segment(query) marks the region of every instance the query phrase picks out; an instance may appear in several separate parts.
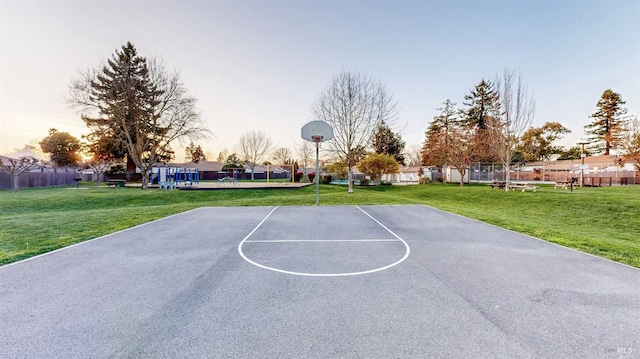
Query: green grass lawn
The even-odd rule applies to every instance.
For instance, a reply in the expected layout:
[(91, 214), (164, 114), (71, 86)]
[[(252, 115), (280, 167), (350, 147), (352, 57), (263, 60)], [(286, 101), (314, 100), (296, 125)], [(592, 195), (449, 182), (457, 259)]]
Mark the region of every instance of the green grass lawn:
[[(412, 204), (425, 204), (607, 258), (640, 268), (640, 186), (628, 186), (608, 188), (583, 188), (571, 192), (544, 186), (536, 193), (526, 192), (505, 193), (484, 185), (469, 185), (461, 188), (457, 185), (432, 184), (415, 186), (356, 187), (354, 194), (348, 194), (345, 186), (321, 185), (321, 205)], [(63, 188), (22, 189), (18, 194), (0, 190), (0, 264), (5, 264), (170, 215), (203, 206), (315, 206), (315, 186), (293, 190), (257, 190), (189, 191), (125, 188), (104, 188), (86, 184), (82, 190)]]

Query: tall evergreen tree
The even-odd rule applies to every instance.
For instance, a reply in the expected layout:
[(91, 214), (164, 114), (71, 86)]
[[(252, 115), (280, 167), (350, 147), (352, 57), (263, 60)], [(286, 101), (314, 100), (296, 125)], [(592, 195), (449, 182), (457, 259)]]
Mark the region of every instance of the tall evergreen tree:
[[(459, 118), (459, 111), (456, 111), (455, 104), (447, 99), (439, 110), (441, 111), (440, 115), (435, 116), (428, 129), (426, 135), (426, 139), (423, 149), (423, 163), (427, 165), (433, 165), (441, 167), (448, 166), (456, 167), (462, 178), (464, 178), (469, 165), (475, 158), (474, 141), (474, 126)], [(464, 181), (460, 180), (460, 186), (464, 186)]]
[(447, 164), (448, 152), (451, 146), (450, 140), (452, 129), (460, 121), (457, 110), (455, 108), (456, 104), (448, 99), (443, 103), (443, 107), (439, 108), (440, 114), (434, 117), (425, 133), (425, 141), (422, 150), (422, 164), (426, 165), (443, 166)]
[(201, 161), (206, 161), (206, 157), (200, 145), (195, 145), (192, 140), (189, 145), (185, 148), (185, 160), (194, 163), (198, 163)]
[(464, 97), (463, 105), (467, 107), (459, 111), (463, 121), (473, 130), (471, 142), (471, 146), (475, 154), (476, 160), (487, 162), (494, 161), (496, 157), (492, 148), (487, 130), (488, 123), (500, 115), (500, 97), (497, 89), (494, 83), (483, 79)]
[(88, 127), (92, 129), (92, 135), (97, 138), (106, 146), (119, 152), (123, 149), (127, 156), (127, 167), (130, 174), (144, 156), (143, 152), (149, 148), (145, 144), (146, 133), (154, 116), (151, 111), (158, 104), (157, 97), (161, 95), (160, 91), (152, 84), (146, 59), (138, 55), (136, 48), (128, 42), (109, 59), (107, 63), (95, 77), (91, 79), (89, 92), (98, 103), (99, 116), (82, 115), (82, 118)]
[(147, 62), (146, 58), (139, 56), (134, 46), (130, 42), (118, 49), (102, 68), (87, 71), (82, 78), (74, 81), (71, 86), (72, 94), (71, 103), (84, 109), (82, 117), (86, 124), (92, 131), (92, 136), (102, 142), (102, 148), (125, 148), (128, 161), (132, 161), (142, 174), (142, 188), (146, 190), (151, 167), (157, 162), (169, 160), (173, 154), (170, 147), (171, 142), (185, 137), (194, 139), (205, 137), (209, 132), (203, 125), (200, 115), (195, 108), (196, 99), (187, 95), (178, 73), (167, 71), (162, 64), (153, 61)]
[(494, 85), (491, 81), (487, 81), (483, 79), (464, 97), (463, 105), (467, 107), (461, 111), (463, 119), (469, 124), (476, 127), (481, 130), (485, 130), (487, 127), (488, 118), (498, 116), (500, 109), (499, 95)]
[(395, 159), (397, 163), (402, 164), (404, 163), (404, 155), (405, 141), (403, 141), (400, 134), (394, 133), (388, 125), (383, 120), (378, 126), (373, 139), (373, 148), (375, 153), (380, 154), (386, 154), (391, 156)]
[(611, 150), (618, 147), (621, 137), (621, 133), (625, 125), (624, 115), (628, 112), (623, 106), (626, 102), (622, 100), (621, 96), (610, 89), (606, 89), (597, 104), (597, 111), (589, 117), (593, 119), (593, 122), (585, 126), (586, 133), (590, 143), (588, 147), (593, 153), (600, 154), (609, 155)]

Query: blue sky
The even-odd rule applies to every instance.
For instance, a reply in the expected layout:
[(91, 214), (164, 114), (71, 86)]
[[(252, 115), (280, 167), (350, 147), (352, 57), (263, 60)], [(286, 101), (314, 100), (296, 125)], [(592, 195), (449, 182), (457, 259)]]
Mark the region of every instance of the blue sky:
[[(384, 84), (399, 104), (397, 129), (409, 145), (421, 145), (425, 130), (445, 98), (462, 105), (463, 96), (482, 79), (492, 79), (506, 68), (519, 70), (537, 102), (534, 126), (556, 120), (572, 130), (561, 143), (567, 147), (578, 142), (602, 92), (609, 87), (622, 95), (630, 114), (640, 115), (640, 1), (579, 1), (274, 1), (14, 1), (0, 0), (0, 154), (44, 138), (51, 127), (79, 136), (88, 132), (77, 112), (65, 104), (69, 83), (78, 71), (94, 67), (130, 40), (144, 57), (162, 57), (168, 66), (178, 69), (187, 88), (199, 101), (199, 108), (215, 136), (199, 144), (216, 157), (224, 148), (232, 152), (240, 136), (250, 130), (264, 131), (281, 148), (300, 143), (300, 127), (312, 119), (310, 108), (320, 93), (341, 70), (357, 70)], [(176, 148), (179, 158), (184, 152)]]

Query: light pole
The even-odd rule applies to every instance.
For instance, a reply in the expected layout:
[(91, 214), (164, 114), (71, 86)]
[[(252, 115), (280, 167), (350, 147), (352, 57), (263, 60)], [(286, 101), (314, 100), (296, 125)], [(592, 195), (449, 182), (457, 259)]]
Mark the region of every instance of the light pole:
[(581, 155), (580, 153), (581, 160), (581, 164), (580, 181), (580, 185), (579, 183), (580, 188), (583, 188), (584, 182), (584, 160), (586, 156), (584, 149), (585, 144), (587, 144), (590, 142), (586, 142), (582, 141), (584, 142), (580, 142), (577, 144), (581, 145)]

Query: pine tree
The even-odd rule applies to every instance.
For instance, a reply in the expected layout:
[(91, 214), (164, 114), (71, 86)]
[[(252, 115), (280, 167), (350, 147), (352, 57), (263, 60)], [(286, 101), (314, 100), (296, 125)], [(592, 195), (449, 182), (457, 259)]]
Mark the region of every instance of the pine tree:
[(469, 124), (475, 126), (481, 130), (485, 130), (487, 127), (488, 117), (494, 117), (498, 115), (500, 111), (499, 95), (493, 83), (484, 79), (471, 90), (469, 94), (465, 95), (463, 103), (467, 108), (461, 111), (463, 119)]
[(463, 105), (467, 108), (460, 110), (460, 114), (464, 122), (473, 129), (472, 147), (475, 154), (476, 160), (488, 162), (496, 160), (494, 155), (487, 131), (488, 123), (500, 115), (500, 98), (495, 85), (491, 82), (483, 79), (464, 97)]
[(193, 151), (194, 151), (196, 147), (193, 141), (191, 141), (188, 146), (185, 147), (185, 161), (188, 162), (192, 162), (193, 160)]
[(191, 156), (192, 157), (191, 161), (194, 163), (198, 163), (201, 161), (207, 161), (206, 156), (200, 145), (199, 145), (194, 148), (192, 153)]
[(426, 165), (443, 166), (447, 164), (448, 154), (451, 146), (450, 139), (453, 127), (459, 122), (458, 112), (455, 108), (456, 104), (448, 99), (443, 103), (443, 107), (439, 108), (440, 114), (434, 117), (425, 133), (425, 141), (422, 150), (422, 164)]
[(621, 137), (621, 132), (625, 125), (625, 120), (623, 116), (627, 113), (627, 109), (622, 106), (627, 102), (622, 100), (621, 96), (610, 89), (606, 89), (597, 104), (597, 111), (589, 117), (593, 118), (593, 122), (585, 126), (586, 133), (590, 143), (588, 147), (593, 153), (604, 153), (604, 155), (609, 155), (611, 150), (618, 147)]
[(167, 70), (162, 63), (153, 61), (147, 62), (146, 58), (139, 56), (134, 46), (129, 42), (113, 54), (103, 67), (88, 71), (79, 79), (72, 82), (70, 103), (83, 109), (83, 119), (92, 132), (90, 136), (95, 142), (93, 147), (100, 151), (107, 149), (124, 149), (127, 156), (127, 170), (131, 171), (131, 163), (140, 170), (142, 177), (142, 188), (146, 189), (151, 168), (155, 163), (169, 161), (173, 155), (170, 145), (172, 141), (185, 137), (191, 139), (205, 138), (209, 132), (195, 106), (197, 100), (193, 97), (189, 96), (177, 72)]
[(400, 135), (393, 132), (389, 126), (382, 120), (377, 129), (373, 139), (373, 148), (375, 153), (380, 154), (386, 154), (391, 156), (400, 164), (404, 163), (404, 156), (403, 152), (405, 147), (405, 141), (403, 141)]
[[(122, 143), (127, 157), (127, 168), (129, 173), (135, 166), (143, 168), (143, 162), (160, 160), (157, 157), (170, 153), (169, 147), (155, 149), (154, 153), (149, 153), (155, 136), (167, 130), (154, 124), (158, 121), (158, 116), (154, 111), (159, 104), (158, 98), (163, 94), (151, 80), (146, 59), (138, 55), (136, 48), (128, 41), (121, 49), (116, 51), (106, 64), (90, 83), (90, 92), (94, 102), (99, 111), (99, 116), (91, 116), (83, 115), (82, 118), (88, 127), (92, 129), (92, 135), (105, 143)], [(116, 145), (107, 146), (116, 149), (120, 147)]]
[[(458, 170), (463, 179), (470, 163), (475, 157), (473, 134), (474, 126), (459, 118), (459, 112), (455, 108), (456, 104), (447, 99), (443, 104), (440, 115), (434, 117), (426, 133), (426, 138), (423, 148), (423, 164), (428, 165), (434, 165), (439, 167), (452, 166)], [(460, 186), (464, 186), (464, 181), (460, 181)]]

